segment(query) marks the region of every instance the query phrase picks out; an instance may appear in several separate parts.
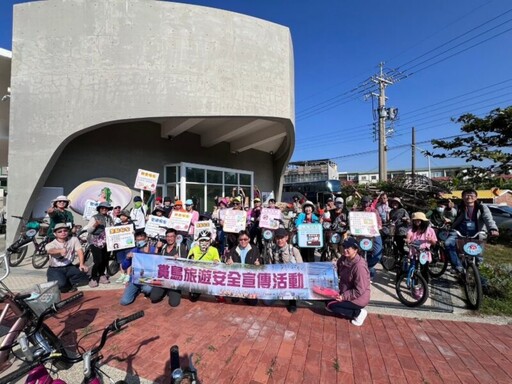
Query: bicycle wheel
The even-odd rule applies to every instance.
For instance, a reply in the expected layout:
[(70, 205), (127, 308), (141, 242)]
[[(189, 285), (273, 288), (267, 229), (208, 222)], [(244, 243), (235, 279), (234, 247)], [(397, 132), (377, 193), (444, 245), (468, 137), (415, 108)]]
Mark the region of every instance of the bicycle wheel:
[(49, 260), (49, 256), (44, 247), (43, 245), (43, 248), (38, 251), (37, 249), (32, 256), (32, 264), (35, 269), (41, 269), (47, 264)]
[(437, 278), (443, 275), (446, 270), (448, 266), (448, 257), (444, 248), (439, 247), (435, 247), (431, 254), (432, 254), (432, 261), (429, 265), (429, 273), (432, 278)]
[(427, 283), (419, 271), (415, 270), (409, 280), (407, 273), (403, 273), (398, 277), (395, 288), (399, 301), (403, 304), (409, 307), (415, 307), (424, 304), (428, 297), (429, 293)]
[(466, 269), (465, 276), (465, 283), (464, 287), (466, 296), (468, 300), (469, 308), (477, 310), (481, 307), (483, 293), (481, 281), (479, 272), (477, 266), (473, 263), (469, 263)]
[(383, 267), (386, 271), (390, 271), (394, 269), (396, 265), (397, 261), (397, 259), (394, 253), (394, 247), (390, 245), (386, 245), (384, 248), (384, 251), (382, 256), (381, 263)]
[(28, 248), (29, 247), (25, 246), (13, 252), (12, 252), (8, 250), (6, 251), (8, 262), (10, 267), (15, 267), (19, 265), (24, 259), (26, 255)]

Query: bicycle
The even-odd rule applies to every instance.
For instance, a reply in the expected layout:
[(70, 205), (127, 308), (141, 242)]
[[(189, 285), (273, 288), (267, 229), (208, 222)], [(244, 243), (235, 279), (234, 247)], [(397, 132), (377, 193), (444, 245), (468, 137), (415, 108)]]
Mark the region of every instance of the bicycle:
[(381, 261), (383, 268), (387, 271), (391, 271), (401, 264), (403, 254), (403, 250), (401, 251), (397, 249), (397, 245), (394, 239), (395, 233), (395, 223), (389, 223), (384, 225), (381, 231), (382, 235), (381, 236), (383, 240), (383, 253)]
[(484, 242), (476, 239), (483, 235), (487, 235), (486, 231), (480, 231), (473, 236), (464, 236), (459, 231), (454, 230), (458, 237), (457, 242), (457, 254), (461, 262), (464, 271), (459, 276), (464, 287), (465, 292), (470, 308), (476, 310), (480, 308), (483, 298), (482, 282), (478, 268), (482, 258), (483, 249), (482, 245)]
[(432, 278), (437, 278), (443, 275), (446, 270), (448, 266), (448, 261), (449, 257), (446, 251), (444, 242), (447, 238), (449, 234), (449, 226), (445, 225), (441, 227), (433, 227), (436, 232), (437, 237), (438, 241), (436, 245), (431, 249), (432, 260), (429, 265), (429, 273)]
[(173, 345), (170, 350), (171, 381), (171, 384), (199, 384), (198, 376), (197, 371), (193, 364), (193, 354), (190, 355), (188, 367), (181, 368), (180, 361), (179, 348), (177, 345)]
[(415, 242), (408, 245), (414, 249), (415, 249), (411, 257), (405, 257), (402, 264), (402, 268), (397, 271), (397, 279), (395, 287), (398, 299), (403, 304), (409, 307), (415, 307), (424, 304), (428, 297), (429, 293), (429, 288), (427, 283), (420, 270), (422, 265), (425, 265), (429, 258), (428, 255), (428, 250), (421, 248), (420, 244)]
[(36, 220), (30, 221), (20, 216), (12, 216), (13, 218), (20, 219), (23, 223), (23, 228), (17, 240), (16, 240), (6, 249), (9, 266), (13, 267), (18, 266), (24, 260), (30, 243), (33, 243), (35, 250), (32, 256), (32, 264), (34, 268), (39, 269), (43, 268), (49, 260), (46, 250), (46, 245), (48, 244), (49, 240), (48, 236), (44, 233), (42, 240), (38, 242), (37, 237), (38, 231), (41, 231), (41, 224), (46, 222), (42, 220), (34, 221)]
[[(109, 334), (120, 331), (123, 326), (144, 316), (144, 312), (140, 311), (124, 318), (118, 318), (104, 329), (99, 346), (76, 356), (70, 356), (64, 348), (62, 343), (43, 322), (46, 317), (55, 313), (65, 305), (83, 296), (82, 292), (51, 306), (38, 316), (36, 325), (31, 329), (27, 329), (30, 333), (18, 337), (18, 341), (1, 349), (10, 349), (17, 344), (19, 344), (26, 361), (30, 362), (16, 371), (0, 379), (0, 384), (12, 383), (28, 374), (25, 383), (67, 384), (59, 379), (53, 379), (44, 364), (50, 362), (59, 369), (68, 369), (76, 363), (83, 361), (84, 365), (83, 373), (84, 377), (82, 384), (99, 384), (103, 382), (102, 378), (107, 375), (99, 367), (99, 362), (102, 357), (99, 353), (105, 344)], [(46, 329), (53, 337), (47, 338), (41, 334), (41, 329)], [(30, 340), (35, 349), (27, 347)], [(119, 381), (115, 384), (126, 384), (126, 381)]]

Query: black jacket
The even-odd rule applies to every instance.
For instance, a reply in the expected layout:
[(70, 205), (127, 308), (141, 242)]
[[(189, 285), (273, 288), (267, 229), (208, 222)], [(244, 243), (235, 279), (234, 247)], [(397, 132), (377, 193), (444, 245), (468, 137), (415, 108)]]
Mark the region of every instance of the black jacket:
[[(263, 264), (263, 260), (260, 256), (258, 249), (255, 245), (251, 244), (249, 244), (251, 248), (248, 252), (245, 259), (245, 264), (255, 264), (256, 260), (259, 260), (259, 264)], [(234, 263), (241, 263), (241, 258), (239, 252), (238, 246), (232, 249), (229, 254), (229, 258), (231, 258), (232, 259)]]

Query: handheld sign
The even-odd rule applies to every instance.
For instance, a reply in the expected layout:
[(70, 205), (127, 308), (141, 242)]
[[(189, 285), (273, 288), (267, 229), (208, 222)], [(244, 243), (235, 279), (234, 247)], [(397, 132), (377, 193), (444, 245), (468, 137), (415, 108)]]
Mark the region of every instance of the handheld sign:
[(100, 203), (94, 200), (89, 199), (87, 200), (86, 200), (83, 214), (83, 218), (86, 220), (90, 220), (90, 218), (96, 214), (97, 214), (97, 207)]
[(159, 176), (159, 173), (149, 171), (141, 169), (139, 169), (137, 175), (135, 183), (134, 188), (154, 192), (156, 189)]
[(323, 245), (323, 229), (321, 224), (317, 223), (313, 224), (300, 224), (298, 227), (298, 241), (299, 247), (304, 248), (321, 248)]
[(246, 229), (246, 215), (247, 215), (246, 211), (239, 210), (227, 209), (224, 218), (224, 224), (223, 226), (224, 232), (231, 233), (238, 233)]
[(147, 222), (146, 221), (145, 231), (149, 237), (155, 237), (159, 235), (164, 238), (166, 229), (170, 227), (170, 219), (162, 216), (158, 216), (150, 215)]
[(204, 221), (197, 221), (194, 226), (194, 239), (197, 239), (200, 232), (205, 230), (210, 231), (212, 231), (213, 225), (212, 221), (211, 220), (208, 220)]
[(279, 209), (263, 208), (262, 207), (260, 218), (260, 222), (259, 224), (260, 228), (275, 229), (279, 228), (279, 224), (280, 224), (279, 220), (281, 220), (281, 212)]
[(169, 222), (169, 228), (173, 228), (177, 231), (188, 231), (191, 221), (192, 217), (192, 213), (175, 211), (172, 211), (171, 216)]
[(106, 226), (105, 230), (107, 246), (107, 251), (114, 251), (129, 248), (133, 248), (135, 245), (135, 241), (133, 231), (133, 224), (127, 225), (107, 227)]
[(358, 236), (375, 237), (380, 236), (380, 234), (378, 226), (377, 217), (375, 212), (357, 212), (349, 212), (350, 233), (354, 236)]

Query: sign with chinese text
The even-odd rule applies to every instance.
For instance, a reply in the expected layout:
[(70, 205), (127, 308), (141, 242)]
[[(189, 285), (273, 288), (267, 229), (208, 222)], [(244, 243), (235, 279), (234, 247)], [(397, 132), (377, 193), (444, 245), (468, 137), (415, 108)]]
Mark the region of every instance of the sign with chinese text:
[(247, 215), (246, 211), (240, 210), (227, 209), (225, 212), (223, 228), (224, 232), (233, 233), (238, 233), (241, 231), (246, 229), (246, 219)]
[(156, 189), (159, 176), (159, 173), (148, 171), (147, 170), (139, 169), (137, 175), (135, 183), (134, 188), (144, 190), (151, 191), (155, 191)]
[(132, 248), (135, 246), (134, 233), (133, 234), (134, 229), (132, 224), (127, 225), (107, 227), (106, 226), (105, 230), (107, 246), (107, 250), (109, 251), (122, 250), (120, 249)]
[(323, 229), (321, 224), (316, 223), (314, 224), (301, 224), (297, 227), (298, 231), (298, 243), (299, 247), (304, 248), (321, 248), (323, 245)]
[(195, 223), (194, 230), (194, 239), (197, 239), (200, 232), (206, 230), (212, 232), (213, 224), (211, 220), (206, 220), (208, 221), (199, 221)]
[(94, 200), (88, 199), (85, 203), (83, 214), (83, 218), (86, 220), (90, 220), (92, 216), (93, 216), (98, 213), (97, 211), (97, 207), (99, 204), (99, 202)]
[(281, 211), (279, 209), (263, 208), (262, 208), (260, 217), (260, 221), (259, 226), (262, 228), (272, 229), (274, 230), (278, 228), (280, 223), (279, 220), (281, 220), (282, 214), (281, 216)]
[(221, 263), (214, 263), (176, 259), (159, 255), (135, 254), (133, 260), (133, 283), (176, 289), (198, 293), (231, 297), (254, 298), (273, 300), (299, 299), (304, 300), (321, 300), (338, 295), (337, 276), (331, 262), (312, 263), (274, 264), (258, 266), (239, 264), (228, 265)]
[(159, 235), (161, 237), (165, 237), (166, 228), (170, 228), (169, 223), (171, 220), (163, 216), (159, 216), (149, 215), (147, 223), (146, 221), (145, 231), (149, 237), (155, 237)]
[(191, 221), (193, 213), (174, 211), (172, 211), (169, 223), (169, 227), (174, 229), (177, 231), (188, 231)]
[(349, 216), (350, 230), (352, 236), (362, 236), (373, 237), (380, 236), (377, 219), (377, 213), (373, 212), (349, 212)]

